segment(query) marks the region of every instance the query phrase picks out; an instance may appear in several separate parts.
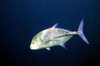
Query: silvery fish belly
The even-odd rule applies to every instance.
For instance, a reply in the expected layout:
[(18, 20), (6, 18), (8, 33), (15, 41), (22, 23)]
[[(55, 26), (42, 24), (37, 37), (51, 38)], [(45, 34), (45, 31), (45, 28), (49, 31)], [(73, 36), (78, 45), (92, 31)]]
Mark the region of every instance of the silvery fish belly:
[(56, 24), (52, 27), (44, 30), (38, 33), (38, 34), (34, 36), (31, 42), (30, 49), (32, 50), (36, 50), (46, 48), (44, 49), (50, 50), (50, 47), (57, 46), (61, 46), (65, 48), (64, 43), (68, 41), (73, 35), (79, 35), (88, 45), (89, 43), (85, 36), (83, 32), (83, 20), (81, 20), (81, 22), (77, 31), (71, 31), (60, 28), (57, 28), (57, 24)]
[(58, 28), (50, 28), (45, 30), (44, 30), (36, 35), (32, 40), (31, 47), (31, 48), (36, 49), (49, 48), (47, 47), (57, 46), (63, 44), (70, 39), (73, 35), (74, 34), (67, 36), (66, 33), (70, 33), (72, 32), (64, 29)]

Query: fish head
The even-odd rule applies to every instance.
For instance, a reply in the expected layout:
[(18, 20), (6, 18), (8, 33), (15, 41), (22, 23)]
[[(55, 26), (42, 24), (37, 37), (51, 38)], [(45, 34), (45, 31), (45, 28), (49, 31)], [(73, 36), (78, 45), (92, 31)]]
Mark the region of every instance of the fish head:
[(34, 37), (31, 42), (30, 49), (32, 50), (36, 50), (40, 49), (40, 46), (41, 42), (38, 37)]
[(36, 50), (39, 49), (39, 46), (35, 43), (32, 42), (30, 46), (31, 51), (32, 50)]

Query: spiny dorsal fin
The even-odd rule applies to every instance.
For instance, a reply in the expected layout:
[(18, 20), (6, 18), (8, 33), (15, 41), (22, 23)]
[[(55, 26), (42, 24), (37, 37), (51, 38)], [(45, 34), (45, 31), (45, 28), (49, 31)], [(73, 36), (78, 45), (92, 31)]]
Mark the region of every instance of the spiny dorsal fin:
[(52, 26), (52, 28), (56, 28), (57, 27), (59, 23), (56, 23), (56, 24)]

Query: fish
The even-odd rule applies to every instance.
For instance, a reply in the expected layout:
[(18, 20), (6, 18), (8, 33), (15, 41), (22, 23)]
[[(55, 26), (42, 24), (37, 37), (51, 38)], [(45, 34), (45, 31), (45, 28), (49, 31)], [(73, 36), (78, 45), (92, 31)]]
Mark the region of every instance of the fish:
[(89, 43), (83, 32), (83, 28), (84, 20), (83, 18), (80, 23), (79, 27), (77, 31), (72, 31), (61, 28), (56, 27), (58, 26), (58, 23), (57, 23), (53, 26), (50, 28), (43, 30), (34, 36), (31, 42), (30, 47), (31, 50), (36, 50), (45, 49), (50, 50), (50, 48), (56, 46), (60, 46), (64, 48), (67, 48), (65, 46), (65, 42), (66, 42), (73, 37), (73, 36), (78, 35), (82, 38), (85, 43), (89, 45)]

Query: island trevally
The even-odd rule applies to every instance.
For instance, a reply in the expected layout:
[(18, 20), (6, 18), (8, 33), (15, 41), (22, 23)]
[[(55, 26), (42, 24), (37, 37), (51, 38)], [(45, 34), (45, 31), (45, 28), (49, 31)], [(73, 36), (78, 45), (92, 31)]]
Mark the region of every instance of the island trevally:
[(50, 50), (50, 48), (56, 46), (60, 46), (65, 48), (65, 44), (64, 46), (65, 42), (66, 42), (71, 38), (76, 35), (79, 35), (84, 41), (84, 43), (85, 41), (88, 45), (89, 43), (85, 36), (83, 32), (83, 28), (84, 20), (82, 19), (80, 23), (79, 27), (77, 31), (70, 31), (65, 29), (59, 28), (57, 27), (58, 23), (53, 26), (50, 28), (44, 30), (40, 32), (36, 35), (34, 36), (31, 42), (30, 49), (33, 50), (45, 49)]

